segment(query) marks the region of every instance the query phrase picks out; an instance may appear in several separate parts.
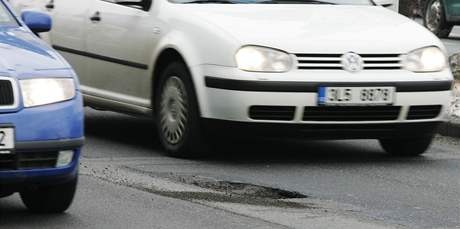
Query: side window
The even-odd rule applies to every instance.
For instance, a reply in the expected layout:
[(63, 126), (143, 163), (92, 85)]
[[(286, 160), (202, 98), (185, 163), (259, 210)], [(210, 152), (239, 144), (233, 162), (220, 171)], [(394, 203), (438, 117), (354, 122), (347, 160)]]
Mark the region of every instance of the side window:
[(147, 11), (150, 9), (152, 2), (152, 0), (100, 0), (107, 2), (124, 6), (134, 8), (141, 10)]
[(460, 16), (460, 2), (459, 2), (456, 0), (446, 0), (445, 2), (446, 6), (449, 16)]

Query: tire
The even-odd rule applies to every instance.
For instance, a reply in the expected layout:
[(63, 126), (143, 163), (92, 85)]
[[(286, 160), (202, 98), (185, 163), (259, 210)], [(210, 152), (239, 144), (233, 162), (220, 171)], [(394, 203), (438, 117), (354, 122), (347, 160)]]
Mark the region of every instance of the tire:
[(426, 3), (423, 17), (424, 25), (427, 29), (434, 33), (434, 34), (440, 38), (447, 38), (453, 29), (453, 25), (448, 23), (446, 20), (446, 17), (442, 0), (428, 0)]
[(433, 141), (433, 137), (420, 137), (422, 138), (410, 139), (381, 139), (380, 144), (385, 151), (390, 154), (396, 156), (415, 157), (424, 154), (428, 149)]
[(207, 153), (207, 144), (205, 143), (203, 130), (201, 123), (200, 114), (196, 95), (191, 77), (187, 67), (183, 62), (173, 62), (168, 65), (160, 75), (159, 85), (155, 95), (155, 121), (160, 141), (169, 156), (183, 158), (195, 158), (203, 155)]
[(54, 186), (45, 186), (34, 189), (27, 190), (20, 193), (21, 198), (26, 207), (32, 212), (37, 213), (61, 213), (67, 210), (70, 206), (73, 201), (77, 185), (77, 178), (76, 178), (69, 182)]

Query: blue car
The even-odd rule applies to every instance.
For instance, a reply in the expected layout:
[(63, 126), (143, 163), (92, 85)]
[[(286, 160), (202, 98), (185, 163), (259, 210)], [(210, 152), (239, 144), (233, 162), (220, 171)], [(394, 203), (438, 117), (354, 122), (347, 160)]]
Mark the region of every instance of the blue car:
[(33, 212), (46, 213), (56, 213), (65, 211), (72, 203), (77, 184), (78, 164), (81, 149), (84, 139), (83, 122), (84, 118), (82, 100), (77, 77), (69, 64), (56, 52), (37, 37), (37, 33), (49, 31), (51, 27), (51, 19), (48, 15), (32, 11), (24, 12), (18, 17), (14, 15), (5, 0), (0, 0), (0, 197), (5, 197), (18, 192), (27, 208)]

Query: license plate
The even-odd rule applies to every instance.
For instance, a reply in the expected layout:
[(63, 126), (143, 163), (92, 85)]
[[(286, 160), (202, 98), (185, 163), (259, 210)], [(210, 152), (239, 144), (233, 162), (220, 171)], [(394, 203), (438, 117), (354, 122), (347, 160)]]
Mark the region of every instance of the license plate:
[(388, 105), (393, 104), (394, 101), (395, 87), (320, 87), (319, 92), (318, 101), (319, 105)]
[(0, 128), (0, 154), (7, 154), (12, 153), (13, 150), (14, 152), (15, 144), (15, 137), (14, 128)]

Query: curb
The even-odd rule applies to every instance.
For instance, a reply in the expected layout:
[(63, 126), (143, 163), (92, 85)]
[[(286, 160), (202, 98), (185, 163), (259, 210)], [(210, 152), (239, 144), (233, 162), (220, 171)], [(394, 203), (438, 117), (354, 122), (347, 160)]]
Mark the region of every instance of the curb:
[(460, 138), (460, 120), (458, 121), (452, 121), (445, 123), (441, 125), (438, 131), (440, 135), (451, 137)]

